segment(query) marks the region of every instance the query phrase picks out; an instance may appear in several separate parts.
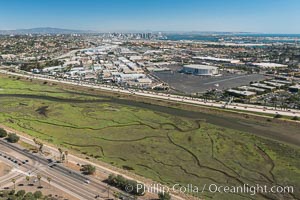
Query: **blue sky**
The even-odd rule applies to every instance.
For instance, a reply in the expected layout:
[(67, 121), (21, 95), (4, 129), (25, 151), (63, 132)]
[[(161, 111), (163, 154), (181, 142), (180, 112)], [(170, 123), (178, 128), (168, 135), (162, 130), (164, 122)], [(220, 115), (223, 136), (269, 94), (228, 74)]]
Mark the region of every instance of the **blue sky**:
[(2, 0), (0, 3), (0, 29), (11, 29), (41, 27), (50, 27), (104, 31), (126, 31), (135, 30), (172, 31), (242, 31), (272, 33), (300, 33), (300, 0)]

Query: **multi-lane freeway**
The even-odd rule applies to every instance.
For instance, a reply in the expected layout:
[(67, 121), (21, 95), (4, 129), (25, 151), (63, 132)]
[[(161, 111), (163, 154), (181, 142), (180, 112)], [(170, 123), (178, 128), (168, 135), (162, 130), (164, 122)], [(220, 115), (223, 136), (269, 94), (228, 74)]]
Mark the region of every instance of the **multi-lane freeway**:
[[(98, 200), (99, 199), (105, 199), (109, 197), (109, 193), (108, 188), (106, 184), (96, 179), (91, 177), (87, 177), (71, 169), (65, 167), (59, 163), (52, 163), (46, 158), (41, 155), (31, 153), (28, 151), (15, 144), (9, 143), (1, 138), (0, 143), (1, 149), (0, 153), (0, 157), (2, 161), (6, 159), (12, 161), (14, 169), (11, 173), (1, 178), (0, 182), (2, 186), (10, 183), (13, 177), (16, 181), (20, 181), (26, 177), (26, 175), (35, 176), (39, 174), (43, 177), (51, 177), (51, 184), (59, 189), (60, 189), (74, 197), (76, 199), (88, 200), (95, 199), (95, 197), (99, 196)], [(11, 150), (10, 152), (13, 152), (13, 155), (3, 151), (4, 148)], [(26, 158), (27, 162), (16, 157), (16, 153), (21, 157)]]

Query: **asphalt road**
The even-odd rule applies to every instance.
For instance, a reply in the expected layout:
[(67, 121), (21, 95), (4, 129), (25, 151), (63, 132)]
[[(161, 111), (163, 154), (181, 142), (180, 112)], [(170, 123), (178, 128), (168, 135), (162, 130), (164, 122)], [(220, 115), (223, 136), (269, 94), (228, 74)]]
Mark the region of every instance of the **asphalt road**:
[[(17, 153), (27, 158), (32, 163), (39, 163), (34, 165), (27, 163), (22, 165), (17, 168), (7, 177), (1, 179), (1, 185), (4, 185), (11, 181), (12, 178), (19, 180), (26, 177), (26, 175), (35, 175), (39, 174), (43, 177), (49, 177), (52, 179), (51, 184), (54, 186), (79, 199), (88, 200), (95, 199), (96, 194), (103, 198), (97, 198), (100, 199), (104, 199), (108, 196), (106, 184), (84, 176), (73, 170), (67, 168), (58, 163), (52, 167), (49, 166), (49, 161), (41, 156), (33, 154), (21, 148), (14, 144), (11, 144), (1, 139), (0, 142), (0, 146), (5, 147), (11, 149), (14, 153)], [(16, 160), (20, 163), (21, 161), (16, 158), (12, 155), (7, 155)], [(90, 180), (90, 184), (85, 183), (86, 180)]]

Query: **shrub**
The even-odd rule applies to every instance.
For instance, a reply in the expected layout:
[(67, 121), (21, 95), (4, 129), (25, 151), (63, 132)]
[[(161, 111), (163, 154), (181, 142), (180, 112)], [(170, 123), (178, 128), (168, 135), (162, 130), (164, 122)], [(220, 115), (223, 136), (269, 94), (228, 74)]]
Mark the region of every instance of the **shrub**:
[(9, 190), (9, 195), (14, 195), (15, 194), (15, 190), (11, 190), (10, 192)]
[(170, 194), (165, 192), (166, 193), (158, 193), (159, 200), (170, 200), (171, 198)]
[(6, 199), (9, 200), (18, 200), (18, 198), (16, 196), (12, 195), (11, 195)]
[(18, 137), (15, 133), (9, 133), (7, 139), (7, 141), (11, 143), (14, 143), (18, 142), (20, 138), (19, 139), (19, 135)]
[(38, 199), (42, 198), (43, 195), (41, 191), (37, 191), (35, 192), (34, 192), (33, 196)]
[(0, 197), (4, 199), (8, 197), (9, 195), (9, 191), (0, 191)]
[(299, 117), (295, 116), (291, 119), (297, 121), (299, 120)]
[(126, 192), (131, 194), (140, 196), (144, 195), (145, 189), (144, 185), (143, 184), (141, 189), (139, 186), (137, 181), (127, 179), (120, 175), (114, 176), (116, 175), (110, 174), (107, 180), (108, 184), (109, 184), (118, 188)]
[(42, 199), (43, 197), (43, 195), (41, 191), (37, 191), (34, 193), (30, 192), (26, 193), (25, 190), (21, 190), (17, 192), (14, 191), (16, 190), (13, 190), (9, 191), (0, 191), (0, 199), (15, 200), (33, 200)]
[(0, 138), (3, 138), (7, 136), (7, 131), (2, 128), (0, 128)]
[(22, 197), (26, 194), (25, 190), (19, 190), (16, 194), (17, 197)]
[(87, 165), (82, 165), (81, 171), (83, 171), (83, 173), (87, 175), (91, 175), (95, 173), (96, 169), (95, 167), (89, 164)]
[(276, 118), (282, 118), (282, 115), (278, 114), (277, 114), (273, 117)]
[(35, 198), (31, 192), (27, 192), (29, 193), (26, 193), (22, 200), (35, 200)]

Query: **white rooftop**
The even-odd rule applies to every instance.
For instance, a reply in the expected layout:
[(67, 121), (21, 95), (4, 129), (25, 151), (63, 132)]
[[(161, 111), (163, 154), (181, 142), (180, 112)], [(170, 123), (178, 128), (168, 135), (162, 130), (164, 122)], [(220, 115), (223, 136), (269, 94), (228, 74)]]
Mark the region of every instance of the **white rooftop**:
[(238, 89), (245, 90), (252, 90), (260, 92), (264, 92), (265, 90), (261, 88), (254, 87), (248, 86), (241, 86), (237, 88), (240, 88)]
[(218, 61), (229, 62), (238, 62), (239, 60), (230, 59), (224, 58), (220, 58), (208, 56), (203, 56), (205, 57), (199, 56), (195, 56), (197, 57), (193, 57), (193, 59), (197, 59), (208, 60)]
[(287, 67), (287, 65), (280, 64), (274, 63), (252, 63), (253, 65), (258, 66), (265, 68), (272, 68), (283, 67)]
[(270, 89), (271, 90), (276, 89), (276, 87), (269, 86), (265, 84), (258, 83), (254, 83), (250, 85), (252, 86), (266, 89)]
[(299, 89), (300, 89), (300, 85), (293, 85), (295, 86), (291, 86), (288, 88)]
[(255, 92), (245, 91), (241, 91), (232, 89), (228, 89), (227, 91), (233, 93), (245, 96), (252, 96), (257, 94)]
[(185, 65), (183, 66), (187, 68), (202, 69), (218, 69), (218, 67), (206, 65), (191, 64), (189, 65)]

